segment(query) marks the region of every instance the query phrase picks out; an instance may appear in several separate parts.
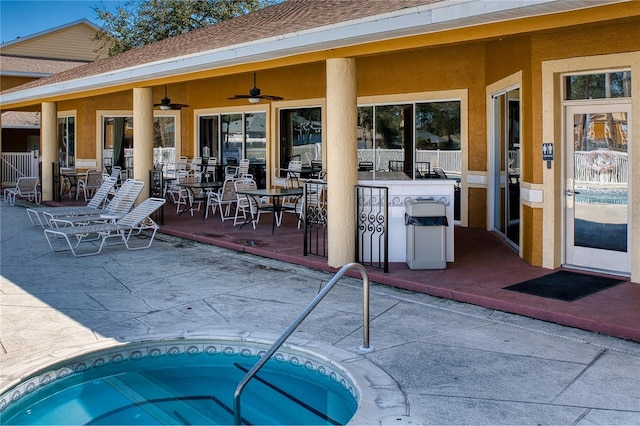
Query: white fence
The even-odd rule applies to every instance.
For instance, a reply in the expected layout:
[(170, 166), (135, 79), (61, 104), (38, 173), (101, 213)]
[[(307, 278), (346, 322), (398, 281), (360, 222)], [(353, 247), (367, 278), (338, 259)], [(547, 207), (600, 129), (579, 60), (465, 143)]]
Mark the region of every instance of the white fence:
[[(594, 151), (575, 151), (575, 182), (628, 183), (629, 173), (628, 154), (614, 151), (602, 150)], [(2, 153), (1, 162), (1, 181), (3, 185), (16, 182), (19, 177), (26, 176), (39, 176), (39, 150), (25, 153)], [(461, 151), (427, 150), (417, 150), (415, 162), (431, 162), (431, 168), (440, 167), (446, 172), (461, 173)], [(404, 160), (404, 150), (382, 149), (358, 149), (358, 161), (369, 161), (373, 162), (377, 170), (388, 170), (389, 160)], [(304, 162), (322, 159), (320, 144), (294, 147), (294, 155), (300, 155)], [(170, 164), (175, 163), (176, 157), (175, 148), (154, 148), (154, 163), (161, 163)], [(263, 147), (259, 149), (251, 149), (250, 158), (264, 158), (267, 152)], [(127, 149), (125, 153), (126, 166), (133, 168), (133, 150)], [(103, 150), (103, 159), (109, 163), (113, 155), (111, 150)]]
[(20, 177), (31, 176), (39, 176), (39, 163), (40, 159), (38, 150), (25, 153), (12, 152), (6, 153), (2, 153), (1, 162), (1, 168), (2, 172), (1, 181), (3, 186), (15, 184)]
[[(448, 172), (460, 174), (462, 161), (460, 150), (416, 150), (415, 162), (429, 162), (432, 170), (435, 167), (439, 167)], [(389, 161), (403, 161), (404, 157), (404, 149), (358, 149), (358, 161), (369, 161), (373, 163), (376, 170), (381, 171), (389, 171)]]
[(620, 152), (605, 150), (597, 150), (593, 151), (576, 151), (574, 156), (575, 166), (574, 164), (575, 174), (574, 178), (576, 182), (622, 183), (628, 183), (629, 173), (628, 154)]

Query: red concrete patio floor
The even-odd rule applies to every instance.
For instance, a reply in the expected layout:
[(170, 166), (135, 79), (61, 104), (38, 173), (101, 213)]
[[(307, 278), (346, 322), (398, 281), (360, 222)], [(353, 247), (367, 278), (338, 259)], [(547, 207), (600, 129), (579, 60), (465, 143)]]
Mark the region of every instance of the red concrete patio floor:
[[(531, 266), (519, 257), (517, 253), (495, 235), (482, 229), (455, 227), (455, 262), (447, 264), (446, 270), (410, 270), (404, 262), (390, 264), (388, 274), (376, 268), (367, 268), (371, 281), (386, 285), (481, 306), (631, 340), (640, 341), (640, 284), (630, 283), (628, 278), (620, 278), (624, 283), (571, 302), (529, 295), (502, 289), (506, 286), (551, 273), (551, 270)], [(196, 212), (192, 218), (188, 213), (176, 216), (175, 206), (167, 203), (161, 233), (167, 234), (287, 262), (327, 271), (337, 271), (328, 266), (325, 258), (314, 256), (303, 256), (303, 229), (297, 229), (294, 215), (285, 213), (282, 226), (271, 233), (271, 216), (263, 215), (255, 230), (249, 225), (242, 228), (233, 226), (233, 220), (221, 221), (218, 214), (203, 220), (201, 212)]]

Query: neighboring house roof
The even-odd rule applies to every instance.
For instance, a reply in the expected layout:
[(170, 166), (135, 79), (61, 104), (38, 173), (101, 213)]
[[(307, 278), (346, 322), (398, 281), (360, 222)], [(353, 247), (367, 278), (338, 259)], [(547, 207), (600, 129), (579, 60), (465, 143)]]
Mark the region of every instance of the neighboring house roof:
[(99, 27), (86, 19), (83, 19), (13, 40), (0, 44), (0, 51), (4, 55), (62, 60), (69, 60), (90, 62), (102, 57), (106, 57), (106, 52), (100, 55), (97, 51), (102, 44), (94, 40), (95, 34), (99, 31)]
[(42, 78), (86, 64), (90, 61), (78, 61), (62, 60), (34, 58), (15, 56), (0, 54), (0, 76), (12, 76), (21, 77)]
[(419, 34), (424, 34), (451, 29), (592, 7), (627, 0), (604, 0), (593, 2), (571, 2), (556, 0), (487, 1), (477, 0), (386, 0), (373, 2), (369, 0), (291, 0), (236, 18), (132, 50), (2, 92), (3, 102), (36, 100), (52, 96), (126, 84), (200, 71), (285, 57), (299, 54), (358, 45), (365, 43)]
[(1, 114), (2, 128), (23, 128), (40, 129), (40, 112), (28, 112), (8, 111)]
[[(25, 79), (42, 79), (86, 64), (96, 59), (97, 55), (95, 51), (98, 44), (92, 40), (99, 28), (88, 20), (84, 19), (11, 41), (0, 45), (0, 78), (5, 78), (3, 84), (13, 85), (7, 77), (18, 77), (17, 82)], [(4, 112), (2, 116), (2, 128), (39, 128), (40, 124), (39, 113), (27, 112)]]

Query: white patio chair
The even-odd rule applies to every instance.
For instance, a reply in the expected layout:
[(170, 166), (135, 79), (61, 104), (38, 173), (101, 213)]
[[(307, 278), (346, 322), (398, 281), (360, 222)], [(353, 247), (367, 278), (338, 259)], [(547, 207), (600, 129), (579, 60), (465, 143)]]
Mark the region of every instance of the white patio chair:
[(84, 179), (79, 179), (77, 188), (76, 193), (76, 200), (78, 199), (81, 191), (83, 191), (85, 203), (88, 199), (88, 194), (90, 198), (97, 189), (101, 186), (103, 179), (103, 173), (99, 170), (88, 170), (86, 174)]
[(305, 185), (306, 191), (306, 199), (304, 195), (300, 197), (288, 197), (283, 200), (282, 205), (282, 211), (284, 212), (297, 214), (298, 219), (297, 228), (299, 229), (306, 214), (307, 206), (307, 201), (309, 202), (308, 207), (316, 210), (324, 207), (326, 211), (326, 183), (322, 180), (316, 180), (308, 179)]
[(189, 168), (189, 172), (196, 174), (201, 174), (202, 172), (202, 157), (193, 157), (193, 158), (190, 163)]
[(188, 158), (186, 156), (183, 156), (179, 157), (176, 163), (176, 171), (180, 171), (182, 170), (186, 171), (187, 169)]
[[(186, 210), (187, 206), (191, 206), (189, 210), (192, 217), (194, 215), (194, 211), (200, 211), (201, 205), (201, 201), (196, 201), (194, 198), (194, 193), (186, 188), (180, 186), (176, 184), (176, 191), (172, 192), (172, 197), (176, 206), (176, 213), (180, 212), (182, 205)], [(200, 182), (200, 178), (201, 176), (192, 171), (185, 174), (181, 174), (178, 177), (178, 183), (196, 183)], [(195, 197), (199, 199), (204, 199), (204, 194), (200, 192)], [(193, 207), (197, 203), (197, 209)]]
[(38, 177), (19, 177), (14, 188), (6, 188), (4, 191), (4, 201), (13, 206), (15, 203), (17, 197), (27, 199), (31, 202), (34, 201), (39, 205), (41, 200), (41, 195), (38, 189), (39, 179)]
[(86, 206), (53, 207), (27, 208), (26, 211), (30, 220), (33, 225), (41, 225), (43, 228), (49, 226), (48, 218), (53, 218), (70, 216), (99, 214), (104, 205), (108, 202), (108, 196), (118, 179), (110, 177), (104, 180), (100, 188), (96, 191), (94, 195)]
[[(167, 201), (161, 198), (148, 198), (120, 219), (113, 223), (105, 223), (80, 226), (44, 229), (44, 234), (50, 247), (54, 251), (63, 251), (70, 250), (75, 257), (81, 257), (99, 254), (110, 238), (120, 238), (128, 250), (136, 250), (150, 248), (159, 227), (150, 217), (158, 209)], [(143, 238), (149, 241), (144, 245), (131, 245), (131, 238), (146, 230), (151, 231), (151, 235)], [(93, 240), (88, 240), (87, 235), (97, 234), (100, 241), (97, 250)], [(84, 243), (82, 252), (78, 251), (79, 246)], [(60, 243), (64, 239), (64, 244)]]
[[(237, 225), (240, 214), (242, 214), (243, 223), (247, 223), (247, 214), (250, 216), (253, 228), (255, 229), (256, 225), (259, 221), (261, 212), (269, 210), (271, 212), (273, 205), (264, 197), (257, 198), (242, 194), (238, 194), (237, 192), (243, 190), (253, 190), (257, 189), (257, 183), (252, 179), (244, 178), (246, 179), (238, 179), (234, 181), (237, 201), (236, 206), (236, 210), (234, 218), (234, 226)], [(276, 225), (280, 227), (281, 215), (276, 218)]]
[(222, 222), (223, 221), (234, 218), (230, 214), (232, 206), (237, 202), (237, 198), (235, 190), (234, 179), (227, 179), (223, 182), (223, 186), (217, 191), (212, 191), (208, 193), (206, 207), (205, 218), (208, 218), (209, 210), (211, 206), (212, 214), (216, 214), (216, 209), (219, 209)]
[(241, 159), (239, 165), (238, 164), (237, 176), (235, 176), (239, 178), (245, 176), (249, 176), (254, 177), (250, 174), (249, 170), (250, 164), (250, 160), (248, 159)]

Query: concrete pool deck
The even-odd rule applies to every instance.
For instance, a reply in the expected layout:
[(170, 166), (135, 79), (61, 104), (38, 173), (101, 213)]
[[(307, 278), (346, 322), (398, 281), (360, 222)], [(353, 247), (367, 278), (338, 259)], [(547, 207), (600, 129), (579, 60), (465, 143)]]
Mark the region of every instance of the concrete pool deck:
[[(369, 363), (392, 379), (390, 397), (374, 401), (383, 414), (380, 418), (358, 417), (367, 423), (406, 424), (640, 424), (640, 347), (639, 343), (373, 283), (371, 289), (371, 344), (375, 351), (365, 355), (357, 353), (362, 341), (362, 285), (359, 279), (345, 277), (294, 334), (292, 343), (309, 345), (325, 356), (340, 354), (340, 361), (359, 372), (358, 385), (377, 382), (357, 365)], [(0, 247), (0, 390), (38, 368), (84, 349), (158, 338), (232, 335), (279, 336), (334, 275), (314, 269), (160, 234), (150, 249), (130, 252), (121, 247), (106, 248), (102, 255), (76, 259), (69, 253), (52, 253), (40, 229), (31, 225), (23, 207), (0, 205), (1, 242)]]

